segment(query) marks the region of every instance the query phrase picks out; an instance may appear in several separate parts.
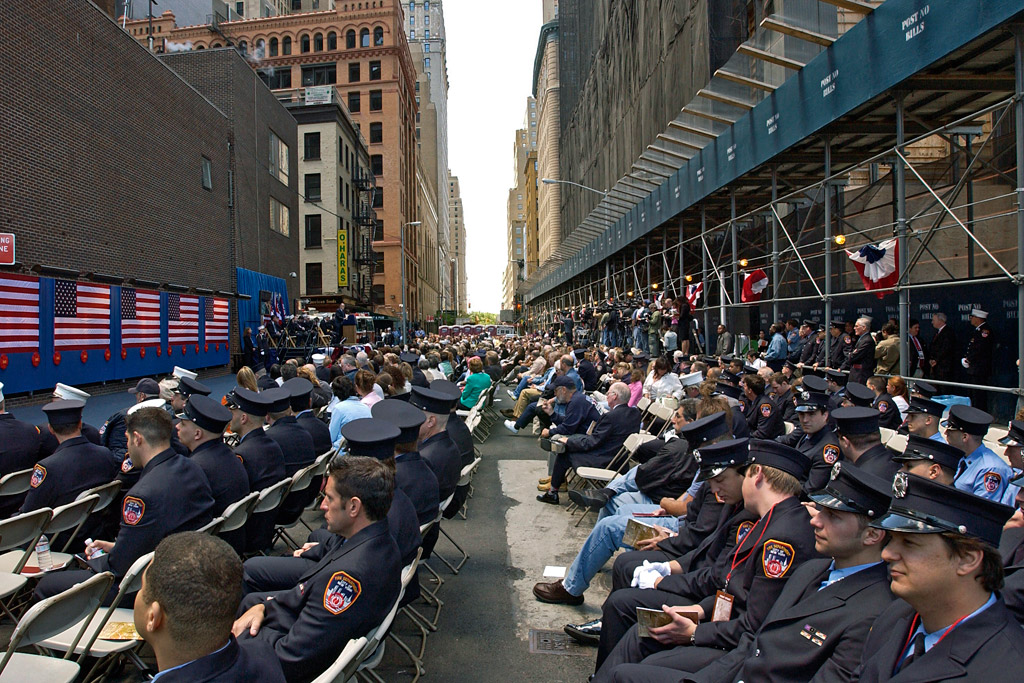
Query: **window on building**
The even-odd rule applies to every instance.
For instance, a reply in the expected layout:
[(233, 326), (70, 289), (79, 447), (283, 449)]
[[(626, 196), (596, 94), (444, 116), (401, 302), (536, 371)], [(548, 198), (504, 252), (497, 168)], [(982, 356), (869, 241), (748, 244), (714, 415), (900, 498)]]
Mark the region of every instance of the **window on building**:
[(305, 174), (304, 181), (305, 188), (304, 195), (306, 201), (321, 201), (321, 175), (318, 173)]
[(302, 86), (308, 86), (330, 85), (337, 83), (336, 72), (337, 68), (335, 63), (319, 64), (302, 66)]
[(371, 90), (369, 94), (370, 96), (369, 111), (382, 111), (382, 90)]
[(377, 221), (374, 227), (373, 236), (373, 241), (382, 241), (384, 238), (384, 225), (383, 221)]
[(300, 53), (310, 53), (310, 38), (307, 34), (300, 37)]
[(351, 113), (360, 113), (360, 92), (356, 91), (348, 93), (348, 108)]
[(305, 215), (305, 226), (304, 235), (306, 248), (318, 248), (322, 247), (322, 239), (321, 230), (322, 218), (320, 214)]
[(202, 187), (207, 190), (213, 190), (212, 175), (212, 163), (210, 159), (204, 156), (201, 159), (201, 169)]
[(383, 127), (382, 122), (371, 122), (369, 130), (369, 143), (382, 143), (383, 139)]
[(291, 0), (291, 4), (293, 12), (294, 11), (301, 11), (302, 7), (302, 1), (300, 0)]
[[(372, 296), (373, 300), (372, 303), (379, 306), (384, 305), (385, 299), (385, 286), (382, 284), (372, 286)], [(379, 267), (379, 272), (383, 273), (383, 263)], [(378, 272), (376, 268), (374, 272)]]
[(381, 80), (382, 74), (381, 61), (370, 61), (369, 64), (369, 80), (373, 81), (377, 80)]
[[(374, 260), (374, 273), (380, 274), (384, 273), (384, 254), (381, 252), (373, 252)], [(383, 301), (383, 285), (380, 285), (381, 294), (381, 298)], [(376, 296), (377, 285), (374, 285), (375, 294)]]
[(356, 32), (351, 29), (346, 32), (346, 49), (354, 49), (356, 46)]
[(383, 156), (378, 154), (379, 155), (371, 155), (370, 160), (371, 171), (373, 174), (378, 176), (383, 174)]
[(269, 166), (270, 174), (286, 185), (289, 183), (289, 149), (287, 144), (272, 131), (270, 131), (269, 146)]
[(370, 34), (369, 29), (363, 28), (360, 32), (360, 46), (365, 48), (370, 46)]
[(425, 15), (424, 18), (424, 24), (425, 26), (429, 26), (430, 24), (430, 17), (429, 15)]
[(240, 1), (235, 3), (235, 10), (237, 14), (244, 16), (244, 5), (245, 5), (244, 1)]
[(313, 47), (314, 51), (319, 52), (323, 51), (324, 47), (323, 39), (323, 35), (319, 33), (314, 35)]
[(424, 51), (425, 53), (429, 53), (430, 51), (430, 43), (424, 43)]
[(274, 231), (278, 232), (284, 236), (288, 236), (290, 232), (290, 215), (288, 206), (271, 196), (269, 200), (270, 206), (270, 228)]
[(247, 53), (247, 42), (243, 40), (239, 42), (238, 47), (239, 50), (243, 55)]
[(409, 31), (409, 39), (411, 40), (415, 40), (415, 31), (414, 29)]
[(410, 14), (414, 12), (415, 10), (415, 2), (409, 2), (409, 10)]
[(372, 207), (375, 209), (384, 209), (384, 195), (383, 191), (376, 191), (373, 195)]
[(424, 4), (424, 10), (425, 12), (429, 12), (430, 10), (430, 5), (429, 1), (425, 1)]
[(270, 38), (269, 45), (269, 56), (274, 57), (278, 55), (279, 47), (279, 42), (277, 38)]
[(414, 86), (416, 94), (420, 92), (420, 85), (419, 81), (416, 81)]
[(352, 83), (359, 82), (361, 74), (361, 64), (358, 62), (350, 62), (348, 66), (348, 82)]
[(291, 71), (288, 67), (281, 69), (270, 69), (257, 71), (258, 77), (271, 89), (282, 89), (291, 87)]
[(430, 68), (430, 63), (431, 61), (429, 57), (425, 58), (424, 59), (424, 66), (425, 70)]
[(327, 47), (328, 51), (337, 51), (337, 34), (332, 31), (327, 34)]
[(282, 39), (282, 46), (281, 53), (286, 56), (291, 54), (292, 42), (292, 38), (287, 36)]
[(429, 29), (425, 29), (424, 34), (424, 39), (429, 40), (430, 38), (430, 31)]
[(416, 24), (416, 18), (414, 15), (409, 17), (409, 22), (410, 26), (415, 26)]
[(304, 134), (304, 159), (308, 160), (320, 158), (320, 132), (308, 132)]
[(323, 290), (322, 279), (322, 263), (307, 263), (305, 266), (305, 278), (306, 282), (305, 293), (308, 295), (317, 295), (322, 294)]

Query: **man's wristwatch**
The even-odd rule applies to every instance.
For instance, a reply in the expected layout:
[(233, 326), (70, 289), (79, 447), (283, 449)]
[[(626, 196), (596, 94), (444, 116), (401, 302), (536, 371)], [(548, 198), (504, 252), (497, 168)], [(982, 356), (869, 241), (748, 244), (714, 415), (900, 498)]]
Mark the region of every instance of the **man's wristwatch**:
[(695, 646), (695, 633), (694, 633), (690, 635), (689, 643), (687, 643), (691, 646)]

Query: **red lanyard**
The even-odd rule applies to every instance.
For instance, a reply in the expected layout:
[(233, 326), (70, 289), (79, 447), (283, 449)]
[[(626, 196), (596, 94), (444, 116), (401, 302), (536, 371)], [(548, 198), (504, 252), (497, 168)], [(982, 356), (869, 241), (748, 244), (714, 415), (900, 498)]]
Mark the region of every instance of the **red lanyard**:
[[(911, 624), (909, 633), (901, 652), (900, 664), (906, 657), (906, 652), (910, 644), (917, 627), (917, 623), (920, 617), (919, 614), (915, 614)], [(965, 619), (970, 615), (964, 615), (956, 620), (948, 627), (944, 630), (942, 634), (933, 646), (938, 644), (943, 639)]]
[(735, 569), (749, 558), (760, 543), (763, 536), (770, 521), (774, 507), (774, 505), (763, 519), (764, 523), (760, 534), (748, 553), (742, 559), (737, 559), (740, 548), (746, 539), (746, 536), (737, 546), (733, 558), (730, 570), (726, 579), (726, 586), (728, 586), (732, 574)]

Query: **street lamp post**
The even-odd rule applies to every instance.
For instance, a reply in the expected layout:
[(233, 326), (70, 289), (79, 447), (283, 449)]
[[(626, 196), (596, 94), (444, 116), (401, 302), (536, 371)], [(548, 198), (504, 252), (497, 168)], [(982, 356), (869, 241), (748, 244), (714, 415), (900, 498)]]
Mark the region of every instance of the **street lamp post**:
[(544, 178), (540, 181), (545, 184), (565, 184), (577, 187), (605, 196), (609, 193), (609, 192), (600, 190), (571, 181), (546, 178)]
[(408, 222), (402, 227), (400, 235), (401, 253), (401, 282), (402, 290), (401, 295), (402, 317), (402, 344), (407, 346), (407, 316), (406, 293), (407, 286), (406, 271), (405, 233), (407, 227), (415, 227), (421, 225), (421, 221)]

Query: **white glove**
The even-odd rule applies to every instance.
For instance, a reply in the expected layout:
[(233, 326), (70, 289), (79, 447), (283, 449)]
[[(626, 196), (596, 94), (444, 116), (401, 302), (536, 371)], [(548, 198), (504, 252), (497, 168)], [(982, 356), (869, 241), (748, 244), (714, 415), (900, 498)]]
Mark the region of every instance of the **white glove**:
[(631, 583), (631, 587), (649, 588), (654, 588), (654, 582), (657, 578), (668, 576), (671, 572), (669, 563), (665, 562), (658, 562), (652, 563), (645, 560), (642, 566), (635, 567), (633, 578)]
[(963, 367), (966, 369), (970, 367), (970, 365), (966, 358), (963, 358), (961, 361)]

